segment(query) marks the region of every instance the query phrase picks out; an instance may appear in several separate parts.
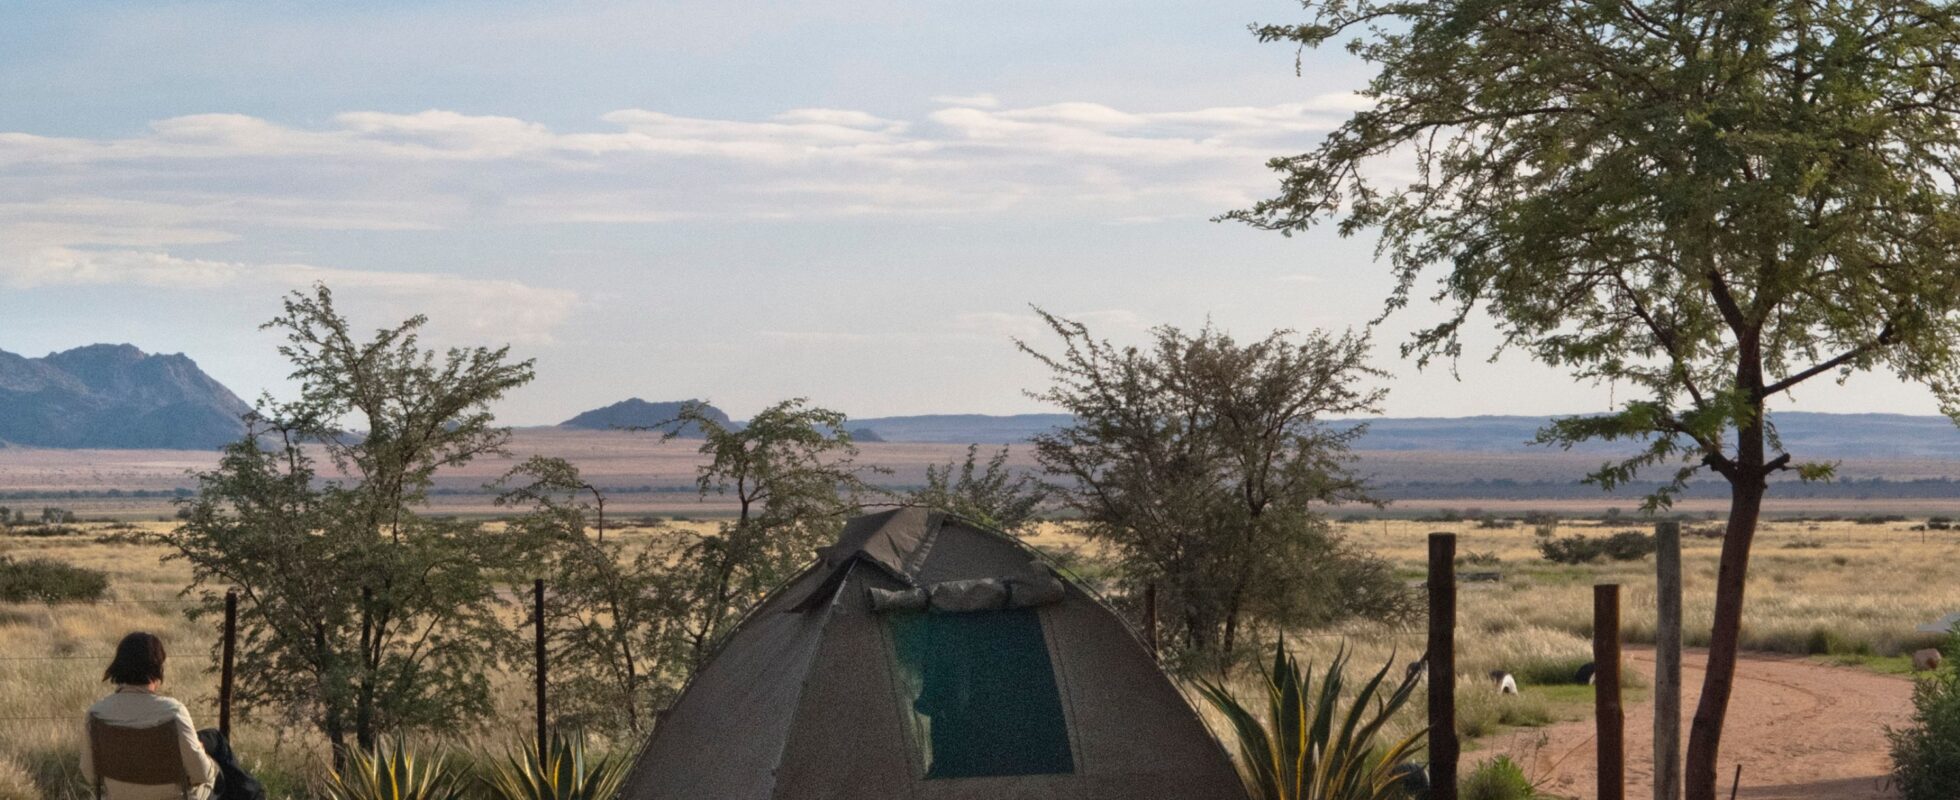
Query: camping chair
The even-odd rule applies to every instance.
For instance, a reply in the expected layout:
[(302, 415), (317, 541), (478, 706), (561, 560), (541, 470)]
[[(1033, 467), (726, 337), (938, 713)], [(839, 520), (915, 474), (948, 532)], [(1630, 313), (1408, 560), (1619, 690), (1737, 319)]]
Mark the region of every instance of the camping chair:
[(191, 796), (190, 778), (185, 769), (175, 722), (170, 719), (152, 726), (139, 728), (113, 725), (91, 715), (88, 722), (93, 769), (96, 777), (94, 789), (97, 800), (104, 797), (104, 779), (138, 785), (176, 785), (186, 800)]

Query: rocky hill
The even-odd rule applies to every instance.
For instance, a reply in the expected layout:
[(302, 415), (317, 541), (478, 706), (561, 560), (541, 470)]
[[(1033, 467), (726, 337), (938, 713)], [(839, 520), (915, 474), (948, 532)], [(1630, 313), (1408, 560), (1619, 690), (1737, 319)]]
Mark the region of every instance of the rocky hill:
[[(581, 413), (562, 423), (557, 427), (593, 430), (607, 430), (637, 428), (644, 429), (656, 429), (664, 433), (675, 427), (675, 420), (685, 403), (694, 401), (676, 401), (650, 402), (637, 397)], [(709, 404), (704, 409), (705, 416), (726, 427), (739, 427), (723, 412)], [(696, 425), (689, 424), (678, 434), (683, 438), (700, 438), (702, 434)]]
[(251, 407), (182, 354), (149, 354), (131, 345), (96, 344), (34, 359), (0, 350), (0, 444), (56, 448), (157, 449), (212, 449), (237, 439), (244, 431), (243, 417)]
[(875, 434), (882, 441), (905, 442), (1005, 444), (1024, 442), (1041, 433), (1070, 424), (1073, 418), (1065, 414), (1028, 414), (999, 416), (975, 414), (943, 414), (853, 419), (850, 424)]

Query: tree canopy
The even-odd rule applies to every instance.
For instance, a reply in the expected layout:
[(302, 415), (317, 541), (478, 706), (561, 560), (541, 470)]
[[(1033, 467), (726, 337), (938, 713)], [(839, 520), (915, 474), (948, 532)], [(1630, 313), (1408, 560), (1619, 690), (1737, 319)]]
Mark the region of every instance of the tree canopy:
[[(422, 349), (419, 316), (359, 339), (324, 285), (286, 297), (283, 313), (264, 326), (286, 334), (280, 352), (292, 363), (300, 397), (286, 404), (263, 399), (245, 437), (224, 450), (218, 467), (198, 475), (199, 492), (184, 503), (181, 525), (161, 539), (191, 566), (200, 615), (222, 609), (222, 588), (241, 592), (238, 699), (247, 714), (271, 711), (286, 719), (309, 721), (326, 735), (340, 764), (351, 745), (370, 750), (386, 731), (453, 728), (491, 712), (485, 665), (501, 659), (510, 638), (498, 589), (514, 553), (510, 541), (473, 524), (421, 513), (437, 469), (501, 451), (509, 431), (495, 426), (488, 405), (533, 377), (531, 361), (512, 361), (502, 348)], [(324, 470), (313, 455), (323, 449), (331, 462)]]
[[(1734, 486), (1708, 674), (1687, 763), (1690, 798), (1710, 798), (1749, 552), (1767, 476), (1792, 464), (1777, 442), (1766, 405), (1813, 379), (1878, 369), (1927, 385), (1951, 415), (1960, 412), (1956, 311), (1960, 311), (1960, 115), (1960, 9), (1950, 3), (1843, 0), (1541, 2), (1309, 0), (1305, 23), (1255, 26), (1259, 38), (1313, 48), (1337, 41), (1378, 71), (1362, 93), (1369, 103), (1305, 153), (1271, 160), (1281, 179), (1278, 195), (1225, 217), (1289, 233), (1334, 219), (1343, 235), (1371, 231), (1398, 281), (1386, 305), (1391, 313), (1424, 297), (1450, 312), (1444, 321), (1419, 331), (1403, 349), (1422, 361), (1463, 355), (1463, 330), (1474, 311), (1488, 314), (1504, 343), (1582, 379), (1635, 387), (1641, 396), (1610, 413), (1560, 420), (1540, 436), (1549, 443), (1625, 438), (1645, 443), (1640, 456), (1603, 467), (1593, 478), (1611, 488), (1649, 466), (1672, 466), (1675, 487), (1706, 466)], [(1809, 465), (1806, 477), (1827, 476), (1828, 465)], [(1433, 292), (1421, 279), (1436, 270)]]
[(1147, 348), (1120, 347), (1095, 337), (1080, 323), (1040, 312), (1063, 346), (1052, 356), (1024, 342), (1020, 346), (1052, 371), (1052, 384), (1030, 395), (1070, 412), (1074, 424), (1035, 437), (1033, 447), (1061, 502), (1080, 515), (1088, 535), (1110, 545), (1132, 590), (1153, 585), (1167, 612), (1167, 640), (1174, 651), (1212, 661), (1236, 656), (1242, 632), (1255, 623), (1284, 628), (1321, 623), (1358, 614), (1393, 617), (1405, 610), (1403, 592), (1379, 562), (1347, 548), (1326, 525), (1320, 509), (1334, 504), (1373, 502), (1350, 467), (1349, 443), (1364, 429), (1333, 418), (1374, 412), (1382, 393), (1363, 384), (1379, 374), (1366, 364), (1367, 340), (1362, 336), (1280, 331), (1243, 345), (1210, 326), (1191, 334), (1172, 327), (1157, 327)]

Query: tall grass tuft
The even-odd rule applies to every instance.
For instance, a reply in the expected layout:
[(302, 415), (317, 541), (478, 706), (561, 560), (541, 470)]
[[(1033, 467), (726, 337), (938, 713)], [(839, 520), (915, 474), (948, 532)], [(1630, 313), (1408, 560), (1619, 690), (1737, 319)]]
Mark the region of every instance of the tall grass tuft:
[(1266, 676), (1266, 713), (1263, 719), (1222, 684), (1201, 680), (1198, 692), (1228, 720), (1236, 736), (1242, 775), (1254, 800), (1393, 800), (1404, 796), (1396, 769), (1410, 759), (1426, 732), (1420, 731), (1384, 746), (1376, 741), (1384, 725), (1411, 697), (1418, 682), (1413, 672), (1392, 688), (1384, 688), (1384, 678), (1394, 665), (1393, 659), (1357, 690), (1344, 712), (1341, 708), (1347, 658), (1345, 651), (1337, 653), (1315, 687), (1313, 674), (1294, 659), (1283, 641), (1276, 645), (1273, 662)]
[(607, 800), (617, 794), (625, 779), (630, 762), (612, 755), (590, 759), (582, 739), (567, 737), (554, 732), (547, 741), (543, 761), (535, 743), (521, 752), (510, 752), (503, 761), (494, 763), (484, 781), (495, 800)]
[(1534, 787), (1521, 768), (1507, 756), (1499, 755), (1493, 759), (1480, 762), (1460, 784), (1459, 795), (1460, 800), (1531, 800), (1538, 796)]
[(372, 754), (356, 750), (348, 753), (346, 764), (341, 770), (331, 773), (325, 788), (328, 800), (461, 800), (464, 796), (464, 783), (457, 774), (447, 769), (441, 755), (424, 758), (413, 755), (402, 741), (397, 740)]

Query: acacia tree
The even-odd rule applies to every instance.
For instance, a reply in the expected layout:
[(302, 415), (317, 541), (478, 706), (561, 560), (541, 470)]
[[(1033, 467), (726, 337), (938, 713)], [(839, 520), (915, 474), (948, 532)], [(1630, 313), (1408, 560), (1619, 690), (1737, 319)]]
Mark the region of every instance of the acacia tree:
[[(289, 720), (312, 722), (329, 739), (338, 765), (351, 745), (370, 750), (387, 730), (450, 728), (491, 711), (485, 665), (496, 660), (510, 636), (501, 618), (500, 572), (514, 554), (507, 540), (472, 524), (421, 514), (436, 471), (501, 451), (509, 431), (495, 426), (487, 405), (533, 377), (531, 361), (511, 362), (506, 349), (470, 348), (436, 353), (419, 345), (420, 315), (360, 340), (324, 285), (286, 297), (283, 313), (264, 326), (286, 334), (279, 351), (293, 366), (300, 397), (289, 403), (262, 401), (245, 438), (226, 448), (216, 469), (198, 475), (199, 493), (183, 503), (181, 525), (160, 539), (192, 567), (196, 615), (215, 613), (223, 607), (222, 589), (235, 588), (242, 594), (239, 699), (247, 713), (268, 706)], [(316, 461), (318, 451), (328, 455), (326, 469)]]
[(1083, 518), (1088, 535), (1111, 546), (1132, 589), (1153, 584), (1168, 611), (1170, 646), (1186, 655), (1214, 661), (1231, 658), (1248, 621), (1283, 627), (1324, 622), (1354, 614), (1396, 615), (1406, 610), (1404, 593), (1380, 563), (1341, 545), (1319, 512), (1320, 505), (1372, 501), (1350, 468), (1349, 444), (1364, 426), (1331, 424), (1330, 417), (1374, 412), (1383, 393), (1360, 385), (1379, 373), (1366, 365), (1366, 337), (1314, 332), (1297, 341), (1285, 330), (1245, 345), (1208, 326), (1192, 335), (1168, 326), (1156, 328), (1149, 348), (1120, 347), (1094, 337), (1083, 324), (1037, 310), (1064, 345), (1051, 356), (1024, 342), (1018, 345), (1052, 371), (1053, 384), (1029, 395), (1072, 413), (1073, 424), (1034, 437), (1035, 454), (1046, 473), (1059, 479), (1058, 498)]
[(950, 512), (1015, 535), (1025, 534), (1038, 520), (1037, 514), (1051, 492), (1033, 473), (1017, 471), (1008, 465), (1010, 450), (1005, 445), (988, 458), (984, 466), (979, 463), (979, 445), (969, 445), (964, 461), (958, 464), (927, 465), (925, 485), (905, 498), (909, 504)]
[(833, 540), (867, 488), (862, 475), (882, 470), (855, 464), (856, 453), (842, 413), (811, 406), (799, 397), (769, 406), (739, 428), (721, 423), (699, 400), (685, 404), (663, 439), (676, 439), (685, 431), (698, 430), (704, 438), (697, 451), (708, 459), (697, 471), (697, 488), (702, 496), (725, 496), (736, 502), (736, 519), (718, 524), (716, 533), (699, 537), (679, 554), (680, 571), (676, 590), (680, 593), (683, 634), (696, 666), (710, 654), (713, 645), (768, 591), (809, 563), (815, 550)]
[(1342, 234), (1374, 230), (1398, 280), (1387, 311), (1411, 304), (1424, 271), (1443, 270), (1431, 301), (1453, 313), (1404, 345), (1420, 361), (1462, 354), (1460, 333), (1473, 310), (1488, 312), (1506, 343), (1582, 379), (1634, 386), (1643, 396), (1605, 414), (1561, 419), (1540, 433), (1542, 442), (1567, 445), (1591, 438), (1638, 440), (1641, 452), (1591, 476), (1610, 489), (1651, 465), (1672, 467), (1672, 482), (1647, 502), (1659, 508), (1698, 470), (1711, 469), (1731, 486), (1708, 667), (1685, 764), (1689, 799), (1712, 800), (1721, 730), (1731, 693), (1750, 549), (1769, 477), (1788, 468), (1810, 479), (1829, 475), (1828, 465), (1794, 465), (1775, 437), (1768, 404), (1810, 380), (1881, 368), (1930, 387), (1951, 416), (1960, 410), (1955, 380), (1960, 300), (1960, 78), (1960, 6), (1916, 0), (1836, 0), (1540, 2), (1309, 0), (1304, 24), (1254, 26), (1260, 39), (1314, 47), (1336, 40), (1379, 70), (1363, 93), (1370, 102), (1308, 152), (1270, 161), (1282, 180), (1277, 196), (1226, 217), (1289, 233), (1335, 218)]
[(526, 542), (526, 550), (539, 555), (548, 585), (544, 623), (554, 665), (550, 675), (558, 697), (557, 724), (641, 734), (649, 727), (653, 711), (666, 703), (686, 676), (687, 654), (679, 622), (684, 615), (676, 585), (676, 543), (671, 537), (659, 536), (630, 547), (617, 536), (608, 542), (604, 492), (564, 459), (536, 455), (503, 476), (496, 504), (529, 509), (509, 522), (510, 532)]

